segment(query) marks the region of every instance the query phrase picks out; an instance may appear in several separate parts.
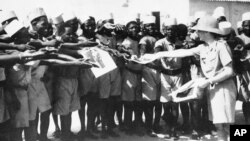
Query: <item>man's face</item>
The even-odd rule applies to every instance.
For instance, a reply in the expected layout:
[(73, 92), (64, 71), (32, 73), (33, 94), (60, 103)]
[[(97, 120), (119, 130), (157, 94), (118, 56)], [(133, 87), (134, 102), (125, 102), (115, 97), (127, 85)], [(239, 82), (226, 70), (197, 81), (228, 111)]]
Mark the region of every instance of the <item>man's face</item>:
[(137, 24), (133, 23), (131, 23), (128, 27), (128, 34), (133, 37), (137, 37), (137, 36), (139, 32), (139, 28)]
[(149, 35), (153, 35), (155, 32), (155, 30), (156, 28), (154, 23), (150, 23), (152, 24), (145, 24), (145, 28), (147, 31)]
[(78, 29), (78, 23), (77, 18), (75, 18), (66, 22), (67, 27), (70, 28), (73, 33), (75, 33)]
[(246, 21), (245, 20), (242, 24), (242, 28), (243, 32), (246, 36), (250, 37), (250, 20)]
[(44, 36), (48, 35), (48, 27), (49, 25), (48, 20), (46, 16), (42, 17), (40, 17), (35, 24), (31, 24), (33, 25), (33, 29), (40, 35)]
[(88, 20), (88, 21), (84, 23), (83, 30), (85, 34), (91, 35), (95, 34), (96, 25), (94, 20)]
[(29, 32), (28, 32), (27, 28), (22, 28), (19, 32), (18, 30), (18, 34), (17, 32), (14, 38), (14, 43), (17, 44), (25, 44), (29, 42), (30, 40)]
[(177, 29), (175, 25), (171, 25), (169, 26), (163, 26), (163, 30), (162, 28), (163, 32), (163, 33), (165, 36), (166, 37), (173, 39), (175, 39), (177, 35)]

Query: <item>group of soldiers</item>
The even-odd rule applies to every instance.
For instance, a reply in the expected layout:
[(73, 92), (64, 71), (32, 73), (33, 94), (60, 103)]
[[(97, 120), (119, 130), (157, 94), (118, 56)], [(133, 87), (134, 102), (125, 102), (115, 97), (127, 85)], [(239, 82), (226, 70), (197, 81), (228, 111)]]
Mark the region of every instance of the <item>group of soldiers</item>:
[[(153, 54), (158, 52), (192, 48), (204, 43), (192, 28), (205, 13), (199, 12), (193, 17), (191, 22), (187, 24), (177, 23), (177, 19), (172, 17), (163, 18), (161, 32), (157, 30), (154, 16), (148, 15), (140, 19), (136, 16), (127, 18), (126, 23), (114, 24), (115, 20), (111, 18), (96, 20), (91, 14), (82, 19), (77, 18), (73, 12), (63, 13), (49, 19), (43, 8), (34, 8), (28, 15), (29, 26), (24, 26), (13, 11), (0, 11), (1, 26), (0, 31), (0, 48), (1, 52), (0, 59), (0, 140), (7, 141), (23, 141), (22, 132), (26, 141), (50, 141), (47, 136), (51, 113), (55, 126), (54, 136), (64, 141), (70, 141), (74, 139), (81, 140), (89, 138), (93, 139), (115, 137), (120, 137), (115, 128), (117, 127), (128, 135), (149, 136), (155, 136), (159, 133), (166, 134), (166, 138), (179, 139), (179, 133), (191, 133), (193, 139), (199, 139), (205, 134), (217, 135), (215, 126), (208, 117), (207, 93), (201, 98), (183, 102), (175, 101), (170, 94), (192, 79), (202, 77), (202, 73), (199, 58), (195, 57), (177, 58), (164, 58), (145, 64), (134, 61), (130, 58), (139, 58), (145, 54)], [(243, 112), (248, 125), (250, 121), (249, 87), (248, 58), (248, 52), (250, 40), (250, 12), (244, 13), (236, 33), (227, 19), (221, 7), (215, 10), (213, 17), (217, 19), (220, 29), (224, 32), (217, 38), (228, 43), (232, 53), (235, 71), (235, 82), (237, 82), (238, 91), (235, 95), (235, 101), (238, 99), (243, 101)], [(95, 62), (91, 61), (84, 51), (97, 48), (108, 52), (116, 64), (117, 68), (101, 76), (96, 78), (92, 71), (92, 67), (99, 67)], [(71, 113), (78, 110), (81, 128), (77, 135), (71, 131)], [(184, 97), (195, 91), (192, 89), (178, 94), (178, 97)], [(183, 117), (182, 124), (178, 124), (179, 106)], [(40, 121), (40, 132), (38, 135), (38, 121)], [(160, 124), (161, 118), (166, 124)], [(229, 102), (228, 105), (236, 105)], [(101, 130), (97, 127), (101, 126)]]

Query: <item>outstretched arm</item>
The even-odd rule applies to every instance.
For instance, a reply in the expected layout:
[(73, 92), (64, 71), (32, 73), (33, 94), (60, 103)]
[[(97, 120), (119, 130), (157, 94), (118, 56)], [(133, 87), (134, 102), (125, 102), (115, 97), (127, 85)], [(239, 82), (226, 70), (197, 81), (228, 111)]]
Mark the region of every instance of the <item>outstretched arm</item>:
[(30, 45), (25, 44), (21, 44), (17, 45), (18, 44), (12, 44), (4, 43), (0, 42), (0, 50), (7, 50), (5, 49), (12, 50), (17, 50), (22, 51), (34, 49), (36, 48)]
[(158, 59), (166, 57), (172, 58), (179, 57), (181, 58), (190, 56), (194, 56), (197, 51), (198, 48), (194, 48), (190, 49), (179, 49), (172, 51), (165, 51), (159, 52), (155, 54), (157, 58)]
[(181, 58), (190, 56), (194, 56), (195, 54), (199, 54), (199, 52), (200, 48), (198, 47), (194, 48), (188, 49), (181, 49), (170, 51), (163, 51), (153, 54), (147, 54), (143, 55), (140, 59), (139, 57), (140, 62), (145, 64), (146, 63), (153, 62), (155, 60), (166, 57), (173, 58), (179, 57)]
[(84, 68), (90, 68), (94, 66), (93, 64), (85, 62), (80, 60), (74, 61), (67, 61), (56, 59), (48, 59), (44, 60), (41, 60), (40, 66), (42, 64), (46, 65), (61, 66), (80, 66)]

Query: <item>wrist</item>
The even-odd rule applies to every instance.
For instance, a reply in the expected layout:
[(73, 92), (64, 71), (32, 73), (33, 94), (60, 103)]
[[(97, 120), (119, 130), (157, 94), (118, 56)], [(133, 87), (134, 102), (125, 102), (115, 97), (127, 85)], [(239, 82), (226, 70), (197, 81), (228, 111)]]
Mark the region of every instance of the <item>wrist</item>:
[(20, 53), (19, 55), (18, 53), (19, 59), (20, 60), (24, 59), (23, 58), (23, 55)]
[(16, 45), (15, 43), (14, 48), (18, 50), (19, 49), (19, 45)]
[(214, 85), (214, 81), (213, 80), (209, 78), (208, 81), (210, 85)]

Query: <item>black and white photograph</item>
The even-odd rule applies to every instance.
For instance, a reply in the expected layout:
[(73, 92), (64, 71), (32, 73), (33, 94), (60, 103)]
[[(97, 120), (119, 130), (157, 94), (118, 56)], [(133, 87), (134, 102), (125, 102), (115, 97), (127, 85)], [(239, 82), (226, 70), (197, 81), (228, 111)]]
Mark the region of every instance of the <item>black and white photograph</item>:
[(250, 135), (250, 0), (0, 0), (0, 141), (223, 141), (246, 140)]

